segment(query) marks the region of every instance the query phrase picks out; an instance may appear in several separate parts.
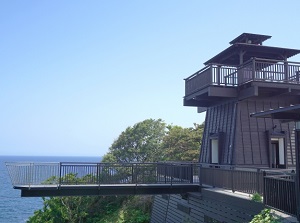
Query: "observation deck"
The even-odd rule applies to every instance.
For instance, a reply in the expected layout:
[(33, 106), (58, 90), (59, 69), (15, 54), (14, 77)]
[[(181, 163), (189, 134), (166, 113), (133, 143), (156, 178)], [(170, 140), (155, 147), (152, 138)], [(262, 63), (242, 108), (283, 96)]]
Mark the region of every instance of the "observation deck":
[(49, 163), (30, 163), (10, 162), (6, 164), (14, 189), (20, 189), (22, 197), (41, 197), (64, 196), (96, 196), (150, 194), (184, 194), (190, 192), (201, 192), (201, 188), (205, 188), (214, 187), (251, 194), (258, 193), (263, 195), (264, 204), (270, 207), (295, 215), (296, 211), (295, 180), (295, 173), (290, 170), (283, 170), (277, 171), (273, 169), (237, 167), (232, 166), (182, 162), (132, 163), (73, 163), (69, 162)]
[(287, 59), (300, 53), (300, 50), (262, 45), (263, 42), (272, 36), (244, 33), (231, 42), (229, 47), (204, 63), (205, 67), (185, 79), (185, 87), (184, 106), (197, 106), (199, 112), (205, 111), (209, 107), (213, 106), (227, 99), (230, 100), (235, 99), (240, 100), (256, 96), (266, 96), (270, 95), (275, 96), (284, 94), (293, 96), (300, 94), (300, 63), (288, 61)]
[(124, 195), (147, 194), (182, 194), (188, 192), (195, 192), (199, 191), (199, 178), (197, 172), (196, 164), (190, 163), (110, 163), (72, 163), (68, 162), (48, 163), (16, 163), (6, 163), (8, 170), (14, 189), (20, 189), (22, 197), (76, 196), (95, 195)]

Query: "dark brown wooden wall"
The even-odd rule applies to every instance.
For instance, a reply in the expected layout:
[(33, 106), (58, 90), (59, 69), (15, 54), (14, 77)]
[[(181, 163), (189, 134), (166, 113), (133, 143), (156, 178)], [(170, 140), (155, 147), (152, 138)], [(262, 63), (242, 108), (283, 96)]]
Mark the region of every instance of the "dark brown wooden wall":
[(210, 134), (216, 133), (223, 132), (223, 143), (222, 148), (227, 148), (222, 150), (220, 160), (222, 164), (230, 164), (232, 155), (232, 151), (230, 149), (230, 145), (232, 144), (233, 138), (230, 137), (234, 134), (234, 113), (235, 101), (230, 102), (215, 106), (207, 109), (206, 114), (205, 125), (205, 129), (203, 135), (201, 147), (200, 158), (201, 163), (210, 163)]
[[(267, 139), (268, 138), (267, 131), (277, 133), (284, 132), (286, 139), (285, 144), (286, 148), (286, 159), (288, 167), (293, 167), (295, 164), (295, 154), (294, 123), (280, 123), (279, 121), (266, 118), (253, 118), (249, 116), (252, 113), (289, 106), (291, 104), (298, 104), (300, 100), (295, 97), (276, 97), (262, 98), (256, 97), (256, 98), (240, 101), (231, 101), (212, 107), (208, 108), (206, 113), (205, 128), (203, 135), (199, 161), (202, 163), (210, 163), (210, 135), (222, 132), (223, 137), (220, 155), (219, 153), (220, 164), (247, 165), (247, 166), (268, 167), (269, 165), (269, 147)], [(276, 128), (272, 129), (276, 124)]]
[(291, 104), (295, 103), (295, 99), (286, 97), (282, 98), (278, 97), (276, 98), (248, 100), (239, 102), (237, 108), (236, 130), (234, 160), (234, 164), (240, 165), (269, 166), (269, 148), (267, 131), (275, 134), (284, 133), (286, 137), (285, 145), (287, 162), (289, 168), (295, 164), (294, 133), (294, 123), (281, 123), (277, 120), (273, 120), (269, 118), (253, 118), (248, 115), (252, 113), (289, 106)]

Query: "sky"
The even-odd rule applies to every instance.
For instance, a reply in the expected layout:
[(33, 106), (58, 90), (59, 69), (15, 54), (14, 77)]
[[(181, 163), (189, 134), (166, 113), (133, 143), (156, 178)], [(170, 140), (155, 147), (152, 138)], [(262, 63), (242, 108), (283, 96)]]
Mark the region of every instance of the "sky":
[[(183, 107), (184, 79), (202, 68), (204, 62), (229, 46), (229, 42), (244, 32), (271, 35), (272, 39), (265, 41), (266, 45), (300, 49), (299, 29), (300, 25), (299, 14), (300, 0), (283, 1), (255, 0), (249, 2), (236, 0), (184, 1), (170, 0), (160, 1), (156, 0), (146, 1), (120, 0), (70, 1), (47, 0), (43, 1), (2, 0), (0, 6), (0, 155), (55, 156), (103, 156), (116, 138), (129, 126), (149, 118), (156, 119), (160, 118), (168, 124), (190, 127), (195, 123), (201, 124), (205, 118), (205, 113), (198, 114), (196, 107)], [(290, 61), (300, 61), (300, 56), (294, 56)]]

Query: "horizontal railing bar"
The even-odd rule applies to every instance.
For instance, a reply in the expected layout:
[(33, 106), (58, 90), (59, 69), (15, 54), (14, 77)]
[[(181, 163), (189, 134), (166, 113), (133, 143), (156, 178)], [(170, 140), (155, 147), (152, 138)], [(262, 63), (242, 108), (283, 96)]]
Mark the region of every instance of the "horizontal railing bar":
[(264, 61), (269, 62), (267, 61), (272, 62), (276, 62), (276, 63), (280, 62), (290, 64), (290, 63), (295, 64), (300, 64), (300, 62), (291, 61), (277, 60), (272, 59), (258, 58), (255, 57), (253, 58), (256, 62), (256, 60), (260, 61)]
[(194, 73), (193, 74), (186, 78), (183, 79), (186, 81), (187, 81), (191, 79), (195, 76), (196, 76), (206, 70), (210, 68), (211, 66), (212, 65), (208, 65), (203, 68)]

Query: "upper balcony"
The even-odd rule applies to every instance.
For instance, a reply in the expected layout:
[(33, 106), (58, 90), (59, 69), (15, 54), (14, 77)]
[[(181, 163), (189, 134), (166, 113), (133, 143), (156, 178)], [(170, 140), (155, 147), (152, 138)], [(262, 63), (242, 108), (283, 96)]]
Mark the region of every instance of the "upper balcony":
[(185, 79), (185, 90), (184, 105), (189, 106), (208, 107), (225, 98), (241, 98), (273, 93), (280, 94), (295, 91), (300, 91), (300, 63), (267, 59), (252, 58), (240, 66), (232, 66), (217, 64), (210, 64), (205, 67), (204, 68)]

